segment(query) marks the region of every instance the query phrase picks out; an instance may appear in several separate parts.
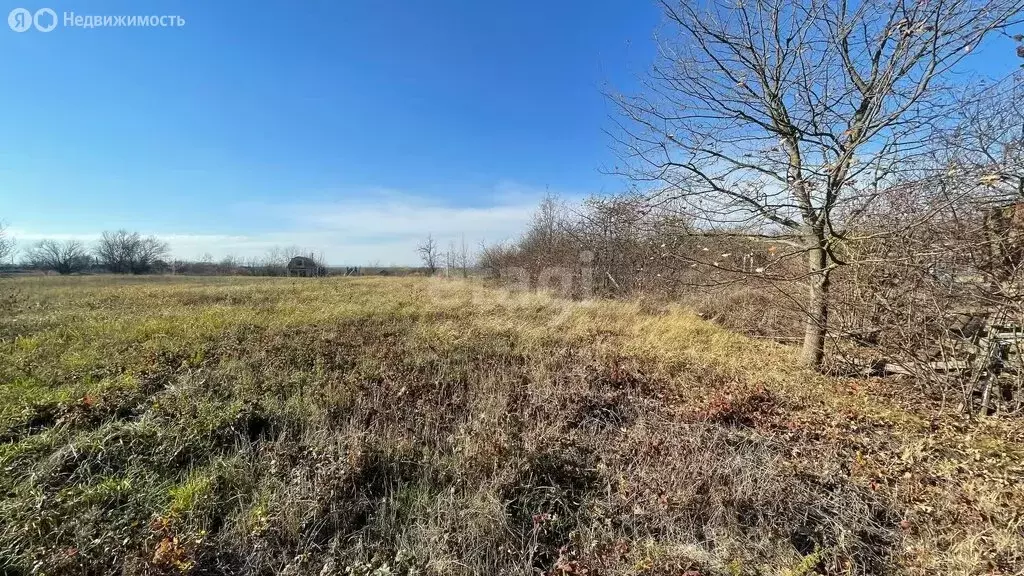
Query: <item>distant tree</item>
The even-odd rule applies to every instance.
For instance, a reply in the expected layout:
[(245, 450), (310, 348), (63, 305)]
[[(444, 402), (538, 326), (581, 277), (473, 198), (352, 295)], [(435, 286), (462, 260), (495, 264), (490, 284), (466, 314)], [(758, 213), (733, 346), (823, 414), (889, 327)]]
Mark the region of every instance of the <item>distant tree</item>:
[(315, 263), (317, 267), (319, 275), (326, 276), (328, 275), (328, 264), (325, 257), (324, 252), (320, 251), (318, 252), (310, 252), (310, 257)]
[(454, 241), (449, 241), (448, 250), (444, 253), (445, 271), (445, 276), (448, 277), (452, 275), (457, 266), (458, 254), (455, 243)]
[(432, 235), (428, 235), (426, 239), (417, 247), (417, 251), (424, 265), (432, 276), (435, 273), (438, 267), (440, 255), (437, 243)]
[(463, 235), (460, 244), (457, 245), (454, 240), (449, 241), (448, 249), (442, 254), (445, 267), (445, 276), (449, 277), (457, 273), (461, 274), (462, 278), (468, 278), (470, 257), (467, 245)]
[(290, 260), (295, 256), (302, 255), (304, 251), (298, 247), (293, 245), (284, 247), (278, 246), (270, 248), (266, 254), (260, 259), (254, 259), (250, 261), (250, 267), (257, 275), (278, 276), (282, 276), (287, 274), (287, 266)]
[(75, 240), (60, 241), (48, 239), (38, 242), (27, 250), (25, 259), (30, 266), (44, 270), (50, 270), (65, 275), (80, 271), (88, 267), (90, 263), (90, 258), (83, 243)]
[(132, 273), (138, 274), (151, 271), (153, 264), (157, 261), (166, 258), (170, 250), (169, 244), (160, 240), (154, 236), (150, 236), (142, 238), (136, 258), (133, 260)]
[(464, 234), (461, 238), (459, 250), (456, 259), (457, 264), (461, 272), (462, 278), (468, 278), (469, 272), (470, 259), (469, 250), (465, 240)]
[(0, 263), (4, 262), (14, 253), (15, 247), (15, 240), (8, 234), (7, 227), (3, 222), (0, 222)]
[[(101, 264), (110, 271), (116, 273), (127, 273), (129, 269), (129, 262), (130, 252), (134, 249), (132, 235), (123, 230), (116, 232), (104, 232), (95, 250), (96, 257)], [(133, 234), (137, 238), (138, 234)]]
[(110, 271), (116, 273), (142, 274), (150, 271), (155, 261), (166, 257), (169, 252), (169, 245), (154, 236), (143, 237), (137, 232), (129, 232), (123, 229), (115, 232), (104, 232), (95, 250), (96, 256), (100, 263)]

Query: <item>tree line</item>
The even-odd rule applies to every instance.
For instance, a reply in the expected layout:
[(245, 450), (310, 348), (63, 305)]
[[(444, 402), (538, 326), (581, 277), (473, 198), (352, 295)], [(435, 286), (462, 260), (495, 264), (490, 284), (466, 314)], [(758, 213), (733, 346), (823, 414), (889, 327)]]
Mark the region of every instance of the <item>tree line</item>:
[[(144, 236), (137, 232), (123, 230), (105, 231), (91, 247), (81, 240), (73, 239), (65, 240), (43, 239), (25, 248), (22, 258), (23, 265), (39, 270), (52, 271), (62, 275), (77, 273), (96, 267), (118, 274), (143, 274), (152, 272), (167, 266), (163, 261), (169, 253), (169, 244), (154, 236)], [(14, 254), (15, 243), (4, 227), (0, 227), (0, 260), (5, 260)]]
[(467, 245), (464, 236), (458, 244), (451, 240), (446, 250), (442, 250), (437, 241), (431, 233), (426, 238), (416, 246), (416, 251), (423, 266), (423, 271), (431, 276), (442, 270), (445, 276), (459, 275), (463, 278), (468, 278), (471, 269), (475, 267), (474, 256)]
[[(289, 261), (296, 256), (309, 256), (318, 266), (327, 267), (323, 253), (295, 246), (274, 246), (261, 256), (244, 258), (228, 254), (217, 261), (211, 254), (205, 254), (195, 260), (170, 259), (170, 245), (153, 235), (147, 235), (123, 230), (104, 232), (92, 246), (78, 239), (63, 240), (45, 239), (35, 242), (21, 251), (20, 264), (27, 268), (67, 275), (98, 269), (119, 274), (170, 273), (188, 275), (231, 275), (286, 276)], [(0, 264), (10, 262), (17, 252), (17, 245), (4, 223), (0, 221)]]

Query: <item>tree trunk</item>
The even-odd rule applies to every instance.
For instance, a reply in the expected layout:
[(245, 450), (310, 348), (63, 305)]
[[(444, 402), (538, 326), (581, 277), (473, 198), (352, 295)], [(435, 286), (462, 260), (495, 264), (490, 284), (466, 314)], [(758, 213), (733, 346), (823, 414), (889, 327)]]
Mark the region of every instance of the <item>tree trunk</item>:
[(821, 367), (824, 357), (824, 350), (828, 319), (828, 301), (829, 283), (828, 256), (824, 246), (824, 242), (820, 236), (812, 239), (808, 251), (808, 259), (810, 278), (809, 304), (806, 311), (805, 326), (805, 332), (801, 356), (802, 363), (817, 370)]

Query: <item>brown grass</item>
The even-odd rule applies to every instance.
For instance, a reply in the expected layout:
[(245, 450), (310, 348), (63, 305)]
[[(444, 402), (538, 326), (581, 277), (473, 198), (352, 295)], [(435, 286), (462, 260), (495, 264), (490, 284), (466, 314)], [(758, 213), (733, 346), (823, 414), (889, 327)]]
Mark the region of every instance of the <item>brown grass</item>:
[(6, 573), (93, 574), (608, 574), (1012, 574), (1024, 565), (1020, 515), (1020, 423), (993, 419), (973, 428), (900, 399), (874, 382), (830, 380), (793, 368), (790, 349), (728, 332), (679, 307), (625, 302), (567, 302), (541, 294), (511, 294), (462, 283), (412, 279), (188, 279), (49, 278), (2, 281), (10, 303), (0, 321), (0, 565)]

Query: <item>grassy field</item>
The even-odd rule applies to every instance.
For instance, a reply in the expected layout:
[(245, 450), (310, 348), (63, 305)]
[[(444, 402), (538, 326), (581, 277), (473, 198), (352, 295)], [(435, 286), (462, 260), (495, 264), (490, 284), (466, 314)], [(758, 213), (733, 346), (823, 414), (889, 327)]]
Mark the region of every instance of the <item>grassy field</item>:
[(11, 574), (404, 574), (701, 575), (790, 574), (1024, 574), (1024, 425), (1000, 418), (968, 425), (908, 387), (880, 381), (831, 380), (794, 369), (791, 349), (738, 336), (675, 307), (635, 302), (568, 302), (537, 294), (509, 294), (466, 284), (413, 278), (263, 279), (81, 277), (0, 279), (0, 571)]

